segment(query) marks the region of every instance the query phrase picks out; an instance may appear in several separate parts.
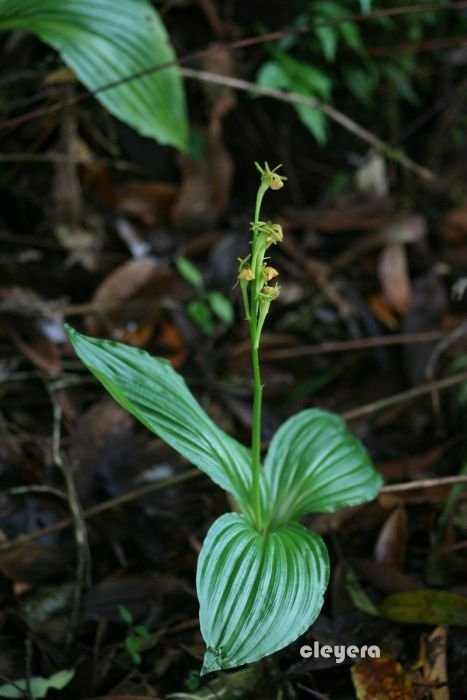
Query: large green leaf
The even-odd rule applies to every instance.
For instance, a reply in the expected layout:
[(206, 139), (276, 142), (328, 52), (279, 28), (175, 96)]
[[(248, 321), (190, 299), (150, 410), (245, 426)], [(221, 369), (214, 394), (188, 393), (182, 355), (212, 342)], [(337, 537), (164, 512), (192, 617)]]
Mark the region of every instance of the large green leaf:
[[(166, 31), (156, 11), (147, 0), (46, 0), (0, 0), (0, 30), (21, 30), (34, 33), (60, 53), (62, 58), (87, 88), (92, 91), (158, 64), (163, 64), (175, 60), (175, 54), (169, 43)], [(173, 66), (137, 78), (113, 88), (98, 92), (97, 99), (113, 114), (136, 129), (141, 135), (153, 137), (162, 143), (187, 149), (187, 122), (183, 87), (177, 68)]]
[[(214, 424), (190, 392), (184, 380), (165, 359), (151, 357), (147, 352), (116, 342), (87, 337), (67, 326), (68, 336), (79, 358), (99, 380), (118, 403), (136, 417), (148, 428), (204, 472), (217, 484), (233, 495), (246, 515), (253, 519), (252, 507), (250, 502), (251, 470), (250, 451)], [(267, 486), (262, 475), (262, 497), (265, 504)]]
[(272, 498), (272, 524), (295, 520), (310, 512), (330, 512), (344, 506), (356, 505), (374, 499), (383, 481), (380, 476), (373, 468), (370, 458), (360, 441), (348, 431), (343, 421), (338, 416), (316, 409), (310, 409), (298, 413), (283, 424), (272, 438), (265, 462), (266, 477), (270, 485)]
[(198, 563), (197, 588), (200, 605), (200, 626), (207, 647), (202, 674), (255, 661), (288, 645), (306, 631), (320, 612), (329, 576), (329, 564), (327, 550), (321, 538), (297, 523), (283, 524), (262, 536), (240, 515), (231, 513), (221, 516), (211, 527), (205, 540)]

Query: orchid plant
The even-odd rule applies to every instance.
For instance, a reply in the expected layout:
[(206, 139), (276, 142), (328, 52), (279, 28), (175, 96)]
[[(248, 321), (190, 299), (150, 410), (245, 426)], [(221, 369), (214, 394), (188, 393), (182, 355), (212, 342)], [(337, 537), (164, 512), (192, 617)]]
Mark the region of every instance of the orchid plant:
[(349, 432), (340, 417), (315, 408), (306, 409), (286, 420), (273, 437), (262, 466), (261, 461), (261, 427), (262, 393), (259, 352), (262, 329), (270, 307), (281, 291), (275, 280), (278, 274), (266, 258), (267, 250), (283, 241), (281, 225), (261, 220), (261, 205), (266, 192), (283, 188), (285, 178), (265, 163), (263, 167), (256, 165), (260, 173), (249, 255), (240, 261), (238, 280), (250, 333), (253, 375), (253, 405), (251, 450), (239, 443), (215, 424), (192, 395), (183, 379), (165, 359), (152, 357), (144, 351), (116, 342), (87, 337), (67, 326), (68, 335), (77, 355), (120, 405), (224, 489), (238, 503), (238, 511), (222, 515), (210, 526), (199, 558), (196, 582), (200, 606), (200, 625), (206, 648), (202, 674), (254, 662), (290, 644), (308, 629), (321, 610), (329, 577), (329, 558), (323, 539), (298, 522), (306, 513), (334, 511), (342, 506), (353, 506), (374, 499), (382, 482), (361, 442)]

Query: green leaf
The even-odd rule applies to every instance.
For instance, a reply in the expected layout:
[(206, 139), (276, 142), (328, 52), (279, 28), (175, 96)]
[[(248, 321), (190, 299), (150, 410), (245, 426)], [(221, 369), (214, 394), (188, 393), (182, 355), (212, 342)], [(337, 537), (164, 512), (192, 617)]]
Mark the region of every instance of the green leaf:
[(419, 99), (413, 87), (411, 77), (410, 75), (393, 63), (386, 63), (382, 65), (382, 70), (397, 90), (399, 95), (408, 102), (413, 105), (419, 104)]
[[(95, 375), (117, 402), (163, 440), (209, 476), (215, 483), (233, 495), (246, 515), (253, 518), (253, 510), (250, 501), (251, 472), (250, 451), (215, 425), (192, 395), (182, 377), (175, 371), (167, 360), (152, 357), (145, 351), (116, 342), (87, 337), (66, 326), (69, 338), (78, 356), (86, 367)], [(262, 499), (266, 501), (266, 483), (262, 475)]]
[(24, 698), (29, 690), (33, 699), (38, 699), (45, 698), (50, 689), (61, 690), (71, 682), (75, 674), (75, 670), (61, 670), (52, 675), (48, 678), (40, 677), (33, 677), (29, 679), (29, 683), (26, 679), (17, 680), (13, 683), (7, 683), (0, 686), (0, 698)]
[(203, 290), (204, 284), (202, 275), (198, 268), (186, 258), (182, 256), (175, 258), (175, 265), (180, 275), (190, 284), (198, 290)]
[[(0, 31), (20, 30), (33, 33), (60, 53), (63, 60), (90, 91), (98, 91), (105, 86), (159, 64), (165, 64), (176, 59), (160, 16), (147, 0), (35, 0), (0, 0)], [(154, 138), (160, 142), (187, 150), (188, 133), (183, 85), (176, 67), (172, 67), (152, 72), (96, 94), (96, 98), (114, 115), (137, 130), (142, 135)]]
[(368, 615), (379, 616), (379, 611), (378, 609), (368, 596), (361, 585), (353, 570), (348, 569), (345, 578), (346, 589), (348, 594), (356, 608), (368, 614)]
[(277, 89), (282, 90), (290, 88), (290, 80), (283, 68), (275, 61), (266, 61), (260, 68), (256, 77), (256, 82), (262, 87), (266, 87), (272, 89)]
[(142, 638), (148, 638), (150, 635), (150, 633), (146, 626), (141, 624), (142, 625), (137, 625), (133, 627), (133, 633), (137, 635)]
[(320, 145), (324, 145), (327, 140), (327, 127), (328, 121), (326, 116), (319, 110), (303, 105), (298, 104), (293, 106), (303, 124), (312, 134)]
[(340, 31), (343, 37), (346, 44), (352, 49), (357, 52), (364, 51), (364, 47), (359, 29), (356, 23), (350, 21), (348, 22), (342, 22), (339, 26)]
[(125, 646), (127, 651), (131, 658), (133, 663), (137, 665), (141, 664), (142, 660), (141, 651), (141, 645), (140, 638), (135, 636), (129, 635), (125, 640)]
[(308, 409), (297, 414), (285, 422), (272, 438), (265, 462), (266, 476), (271, 488), (272, 504), (272, 523), (279, 523), (295, 520), (310, 512), (331, 512), (341, 507), (355, 505), (374, 499), (382, 483), (381, 477), (373, 468), (370, 458), (360, 441), (348, 431), (343, 421), (338, 416), (316, 409)]
[(289, 80), (290, 90), (308, 97), (319, 97), (325, 99), (330, 99), (332, 87), (332, 82), (328, 75), (321, 69), (306, 62), (297, 59), (283, 52), (276, 50), (273, 54)]
[(331, 62), (335, 60), (337, 47), (338, 37), (335, 27), (327, 26), (317, 28), (316, 33), (324, 55), (327, 61)]
[(290, 644), (308, 629), (320, 612), (329, 576), (329, 564), (327, 550), (321, 538), (297, 523), (284, 524), (265, 534), (259, 534), (241, 515), (229, 513), (220, 517), (209, 530), (199, 558), (197, 576), (197, 589), (200, 602), (200, 622), (202, 634), (207, 646), (202, 674), (253, 662)]
[(358, 99), (366, 105), (371, 103), (372, 94), (378, 82), (378, 76), (373, 73), (365, 67), (347, 66), (344, 65), (343, 70), (343, 77), (346, 85)]
[(124, 622), (128, 625), (132, 625), (134, 619), (132, 614), (130, 610), (125, 606), (121, 605), (118, 605), (118, 611), (120, 616)]
[(408, 591), (392, 594), (386, 597), (379, 606), (379, 611), (382, 616), (390, 620), (403, 623), (436, 625), (449, 624), (467, 627), (467, 598), (447, 591), (429, 590)]
[(207, 293), (207, 299), (211, 309), (223, 322), (229, 325), (234, 321), (234, 309), (229, 299), (220, 292), (214, 290)]
[(192, 299), (187, 305), (187, 311), (189, 316), (202, 333), (209, 336), (214, 333), (215, 328), (211, 311), (208, 305), (204, 299)]

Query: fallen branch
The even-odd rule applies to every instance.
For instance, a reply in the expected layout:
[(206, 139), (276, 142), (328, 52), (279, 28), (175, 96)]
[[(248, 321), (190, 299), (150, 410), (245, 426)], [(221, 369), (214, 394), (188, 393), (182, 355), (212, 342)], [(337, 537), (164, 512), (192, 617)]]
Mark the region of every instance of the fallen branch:
[(405, 155), (402, 151), (387, 144), (368, 130), (361, 126), (344, 114), (330, 105), (321, 101), (298, 94), (260, 86), (255, 83), (241, 79), (188, 68), (180, 68), (180, 73), (185, 77), (221, 85), (235, 89), (269, 97), (292, 104), (300, 104), (320, 111), (331, 119), (381, 153), (389, 159), (398, 163), (408, 170), (413, 172), (420, 177), (431, 182), (435, 177), (432, 171), (416, 163)]

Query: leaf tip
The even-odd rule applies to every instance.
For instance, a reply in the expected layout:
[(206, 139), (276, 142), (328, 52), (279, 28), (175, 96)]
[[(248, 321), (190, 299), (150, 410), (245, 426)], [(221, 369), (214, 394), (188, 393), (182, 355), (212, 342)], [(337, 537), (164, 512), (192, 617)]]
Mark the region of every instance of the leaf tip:
[(211, 647), (207, 647), (204, 658), (202, 668), (200, 674), (202, 676), (215, 671), (220, 670), (224, 667), (222, 663), (222, 657), (220, 651), (216, 649), (212, 649)]
[(72, 342), (74, 337), (76, 337), (77, 333), (77, 331), (67, 323), (65, 321), (64, 325), (64, 329), (67, 335), (70, 342)]

